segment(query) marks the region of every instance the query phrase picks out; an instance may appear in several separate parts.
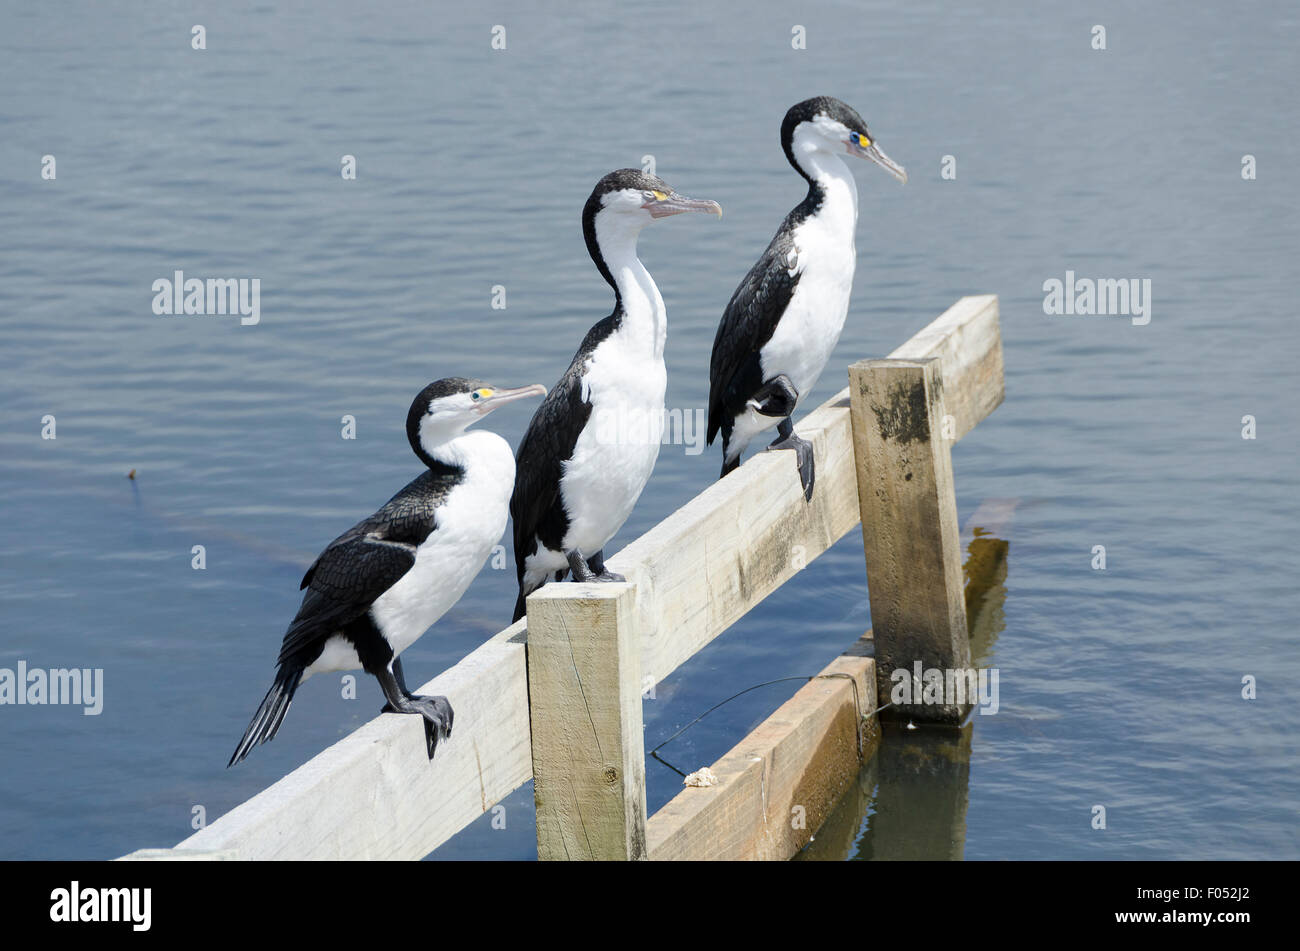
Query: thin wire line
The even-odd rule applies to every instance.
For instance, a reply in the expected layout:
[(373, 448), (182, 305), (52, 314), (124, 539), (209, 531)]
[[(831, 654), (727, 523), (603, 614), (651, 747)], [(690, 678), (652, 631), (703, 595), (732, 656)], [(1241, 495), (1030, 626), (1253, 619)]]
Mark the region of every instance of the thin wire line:
[(717, 709), (735, 699), (753, 690), (763, 687), (785, 682), (799, 681), (810, 682), (815, 679), (828, 678), (844, 678), (849, 679), (853, 687), (855, 711), (860, 711), (856, 721), (858, 752), (861, 756), (863, 744), (862, 721), (893, 705), (891, 701), (868, 713), (862, 713), (856, 678), (846, 673), (838, 672), (829, 674), (807, 675), (781, 678), (752, 685), (719, 702), (703, 712), (649, 751), (648, 755), (684, 778), (688, 775), (659, 755), (658, 751), (681, 735)]

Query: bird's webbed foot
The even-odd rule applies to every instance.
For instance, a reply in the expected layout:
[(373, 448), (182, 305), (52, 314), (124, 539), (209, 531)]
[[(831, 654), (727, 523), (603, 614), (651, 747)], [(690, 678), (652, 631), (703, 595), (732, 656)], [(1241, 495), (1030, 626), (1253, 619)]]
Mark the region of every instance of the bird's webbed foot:
[(423, 717), (428, 758), (433, 759), (439, 740), (450, 739), (454, 718), (454, 712), (447, 698), (442, 696), (432, 696), (412, 695), (408, 697), (402, 697), (396, 705), (390, 700), (380, 712), (387, 713), (418, 714)]
[(794, 434), (791, 420), (787, 417), (778, 426), (778, 437), (767, 449), (771, 450), (790, 449), (795, 450), (798, 473), (800, 477), (806, 501), (811, 501), (815, 479), (815, 470), (812, 443)]
[(387, 700), (380, 713), (418, 714), (424, 719), (426, 746), (429, 760), (433, 759), (439, 740), (450, 739), (454, 720), (454, 712), (447, 698), (443, 696), (427, 696), (412, 694), (406, 689), (399, 662), (395, 659), (391, 667), (380, 672), (377, 676)]

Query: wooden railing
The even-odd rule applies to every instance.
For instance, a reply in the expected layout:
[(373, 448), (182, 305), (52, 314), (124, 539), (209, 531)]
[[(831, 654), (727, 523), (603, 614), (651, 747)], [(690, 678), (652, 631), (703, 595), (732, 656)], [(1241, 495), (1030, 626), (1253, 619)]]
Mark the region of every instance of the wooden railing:
[[(447, 696), (456, 711), (456, 731), (430, 764), (417, 718), (389, 715), (373, 720), (172, 849), (145, 849), (126, 859), (417, 859), (425, 856), (531, 778), (535, 780), (540, 858), (789, 858), (814, 833), (837, 788), (871, 750), (878, 684), (916, 659), (941, 668), (963, 668), (969, 660), (950, 448), (1003, 400), (1003, 374), (996, 296), (966, 297), (884, 359), (850, 367), (850, 386), (804, 418), (795, 430), (814, 445), (818, 476), (812, 502), (805, 502), (791, 453), (761, 453), (700, 494), (608, 561), (627, 583), (546, 585), (528, 598), (528, 616), (499, 633), (417, 692)], [(662, 680), (861, 522), (863, 528), (874, 631), (805, 687), (713, 767), (719, 785), (686, 789), (653, 817), (646, 817), (641, 706), (642, 692)], [(952, 720), (964, 710), (916, 707), (909, 716)], [(802, 823), (789, 822), (790, 809), (802, 810)]]

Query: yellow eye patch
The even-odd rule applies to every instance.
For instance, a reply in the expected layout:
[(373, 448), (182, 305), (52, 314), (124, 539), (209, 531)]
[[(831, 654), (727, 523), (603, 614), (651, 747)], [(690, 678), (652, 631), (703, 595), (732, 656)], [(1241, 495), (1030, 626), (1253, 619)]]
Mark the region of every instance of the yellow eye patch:
[(662, 201), (668, 198), (666, 194), (662, 192), (657, 190), (653, 190), (652, 193), (657, 201)]
[(486, 398), (491, 396), (494, 391), (489, 388), (482, 388), (474, 392), (478, 398)]
[(864, 135), (858, 133), (858, 140), (860, 147), (867, 148), (871, 146), (871, 140)]

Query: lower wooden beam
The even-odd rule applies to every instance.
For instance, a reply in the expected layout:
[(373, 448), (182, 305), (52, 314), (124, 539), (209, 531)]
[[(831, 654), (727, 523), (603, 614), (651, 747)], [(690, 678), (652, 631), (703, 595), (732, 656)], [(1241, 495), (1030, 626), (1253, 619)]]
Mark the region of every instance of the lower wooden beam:
[(869, 635), (850, 652), (840, 656), (710, 768), (720, 782), (717, 786), (685, 788), (649, 820), (645, 831), (651, 860), (787, 860), (806, 845), (858, 774), (862, 763), (873, 754), (879, 733), (874, 717), (863, 718), (876, 708), (875, 674)]

